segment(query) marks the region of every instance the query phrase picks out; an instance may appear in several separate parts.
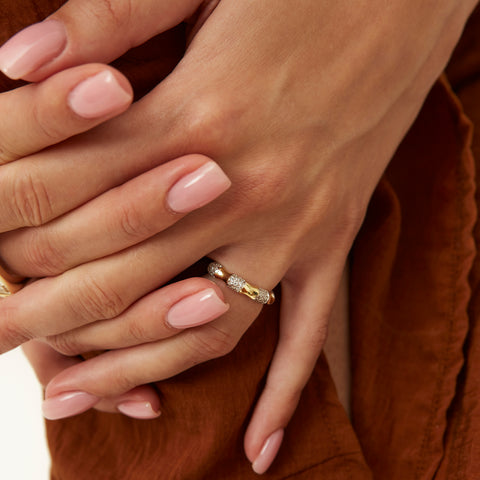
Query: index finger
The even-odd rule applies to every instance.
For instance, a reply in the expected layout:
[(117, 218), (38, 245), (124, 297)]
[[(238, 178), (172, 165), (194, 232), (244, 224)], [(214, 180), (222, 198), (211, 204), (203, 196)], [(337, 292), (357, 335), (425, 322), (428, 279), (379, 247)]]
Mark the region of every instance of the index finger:
[(9, 113), (0, 117), (0, 164), (4, 164), (44, 149), (77, 134), (87, 131), (102, 122), (125, 111), (133, 100), (132, 89), (128, 81), (122, 74), (110, 67), (98, 64), (92, 64), (74, 68), (60, 73), (39, 84), (33, 84), (0, 94), (0, 111)]

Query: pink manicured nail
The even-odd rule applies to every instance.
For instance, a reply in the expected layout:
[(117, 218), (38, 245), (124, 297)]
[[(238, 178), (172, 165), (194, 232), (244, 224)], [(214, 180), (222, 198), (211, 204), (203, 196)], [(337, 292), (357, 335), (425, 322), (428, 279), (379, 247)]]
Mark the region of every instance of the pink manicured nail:
[(193, 172), (180, 179), (170, 190), (167, 196), (167, 203), (172, 210), (179, 213), (186, 213), (201, 207), (212, 201), (228, 189), (231, 185), (230, 180), (215, 162), (211, 161), (205, 164)]
[(75, 87), (70, 93), (68, 99), (68, 104), (73, 111), (80, 116), (86, 118), (95, 118), (104, 116), (114, 112), (120, 108), (129, 104), (132, 98), (130, 93), (121, 87), (114, 75), (107, 70), (88, 78)]
[(100, 398), (85, 392), (75, 391), (61, 394), (57, 396), (46, 399), (43, 403), (42, 408), (44, 417), (50, 420), (54, 420), (73, 416), (85, 412), (99, 402)]
[(284, 430), (280, 429), (273, 433), (266, 441), (262, 448), (261, 452), (255, 460), (252, 465), (254, 472), (258, 474), (262, 474), (266, 472), (270, 467), (274, 460), (277, 454), (282, 442), (284, 434)]
[(208, 322), (218, 317), (224, 313), (229, 309), (229, 305), (222, 301), (212, 287), (211, 289), (206, 289), (184, 298), (172, 306), (168, 312), (167, 317), (167, 323), (176, 328), (185, 328), (200, 325)]
[(44, 64), (52, 60), (60, 54), (65, 48), (67, 41), (66, 30), (61, 22), (54, 20), (49, 20), (29, 26), (15, 35), (0, 48), (0, 69), (4, 74), (13, 79), (18, 79), (37, 70)]
[(117, 408), (121, 413), (127, 416), (138, 419), (152, 419), (156, 418), (160, 416), (161, 412), (156, 412), (152, 407), (151, 402), (128, 401), (118, 405)]

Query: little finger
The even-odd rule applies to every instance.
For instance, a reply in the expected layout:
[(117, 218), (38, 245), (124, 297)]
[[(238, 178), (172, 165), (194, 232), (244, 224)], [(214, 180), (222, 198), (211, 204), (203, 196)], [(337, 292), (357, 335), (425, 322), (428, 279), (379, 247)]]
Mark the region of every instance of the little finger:
[(317, 265), (317, 269), (313, 269), (311, 265), (306, 269), (296, 269), (294, 274), (282, 281), (282, 298), (279, 341), (269, 370), (265, 387), (258, 401), (246, 433), (244, 443), (247, 456), (252, 463), (253, 470), (259, 474), (265, 473), (271, 466), (280, 448), (284, 431), (297, 407), (302, 392), (312, 373), (326, 339), (329, 319), (336, 297), (343, 267), (343, 259), (336, 264), (328, 266)]

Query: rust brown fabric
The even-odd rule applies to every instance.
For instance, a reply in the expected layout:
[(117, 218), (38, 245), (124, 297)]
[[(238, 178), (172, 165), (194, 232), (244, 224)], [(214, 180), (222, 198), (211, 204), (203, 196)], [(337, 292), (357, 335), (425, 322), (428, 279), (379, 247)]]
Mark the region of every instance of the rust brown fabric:
[[(452, 86), (443, 78), (433, 88), (419, 116), (395, 156), (374, 195), (351, 256), (351, 312), (353, 392), (353, 427), (340, 405), (324, 357), (320, 359), (289, 428), (280, 455), (265, 479), (380, 480), (462, 480), (480, 478), (480, 325), (480, 260), (476, 250), (480, 242), (480, 227), (477, 220), (476, 172), (480, 164), (480, 133), (474, 133), (470, 119), (480, 125), (480, 10), (476, 9), (447, 71)], [(277, 338), (278, 307), (266, 309), (231, 355), (195, 368), (157, 386), (162, 398), (162, 417), (155, 421), (137, 421), (122, 416), (89, 412), (71, 419), (46, 423), (53, 461), (52, 480), (140, 480), (255, 479), (242, 451), (243, 434), (252, 408), (261, 389)], [(129, 53), (117, 63), (135, 85), (140, 96), (173, 67), (183, 51), (184, 33), (181, 28)], [(40, 19), (64, 2), (57, 0), (0, 0), (0, 36), (2, 41), (22, 27)], [(2, 90), (15, 85), (1, 78)]]

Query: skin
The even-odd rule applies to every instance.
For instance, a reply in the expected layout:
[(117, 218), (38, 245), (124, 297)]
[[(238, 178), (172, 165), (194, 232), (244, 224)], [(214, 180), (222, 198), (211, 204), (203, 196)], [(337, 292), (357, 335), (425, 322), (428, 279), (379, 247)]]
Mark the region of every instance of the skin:
[[(447, 0), (427, 2), (369, 0), (329, 2), (298, 1), (293, 12), (290, 2), (187, 1), (95, 2), (71, 0), (53, 16), (67, 27), (68, 43), (65, 52), (24, 79), (41, 83), (1, 95), (0, 102), (21, 104), (29, 121), (21, 124), (22, 115), (4, 120), (0, 130), (11, 143), (3, 148), (4, 164), (0, 183), (0, 245), (0, 257), (11, 272), (40, 279), (0, 304), (0, 352), (28, 341), (27, 352), (50, 398), (71, 391), (84, 391), (102, 397), (119, 397), (142, 385), (168, 378), (198, 363), (229, 353), (259, 313), (258, 305), (228, 290), (221, 282), (215, 287), (231, 308), (226, 314), (207, 324), (179, 332), (162, 323), (160, 330), (150, 326), (152, 311), (142, 298), (150, 293), (168, 303), (185, 288), (202, 288), (211, 281), (197, 278), (161, 289), (165, 282), (207, 254), (254, 283), (270, 289), (281, 283), (282, 299), (279, 342), (263, 392), (257, 404), (244, 440), (247, 457), (253, 462), (272, 433), (286, 427), (324, 343), (330, 317), (348, 252), (362, 221), (373, 190), (395, 150), (417, 114), (428, 91), (444, 67), (476, 2)], [(192, 40), (183, 60), (165, 81), (120, 117), (39, 153), (35, 151), (93, 127), (106, 118), (61, 124), (72, 126), (46, 136), (28, 109), (32, 102), (61, 113), (64, 102), (50, 104), (46, 94), (60, 75), (82, 76), (87, 69), (106, 68), (82, 63), (106, 62), (188, 17), (193, 19)], [(144, 199), (123, 195), (133, 229), (125, 228), (124, 209), (109, 215), (111, 189), (123, 188), (160, 168), (172, 168), (168, 161), (196, 152), (216, 160), (232, 181), (232, 187), (215, 202), (170, 223), (152, 225), (150, 220), (165, 214), (165, 204), (157, 200), (149, 218), (137, 217)], [(88, 350), (115, 349), (81, 364), (69, 357)], [(35, 133), (28, 152), (12, 133), (27, 127)], [(93, 247), (90, 239), (99, 232), (109, 241)], [(115, 408), (116, 400), (96, 405), (107, 410)], [(69, 94), (60, 85), (56, 98)], [(133, 265), (135, 269), (128, 277), (122, 274)], [(127, 316), (133, 307), (142, 314)], [(151, 359), (151, 367), (145, 368), (145, 358)], [(80, 181), (86, 188), (74, 188)]]

